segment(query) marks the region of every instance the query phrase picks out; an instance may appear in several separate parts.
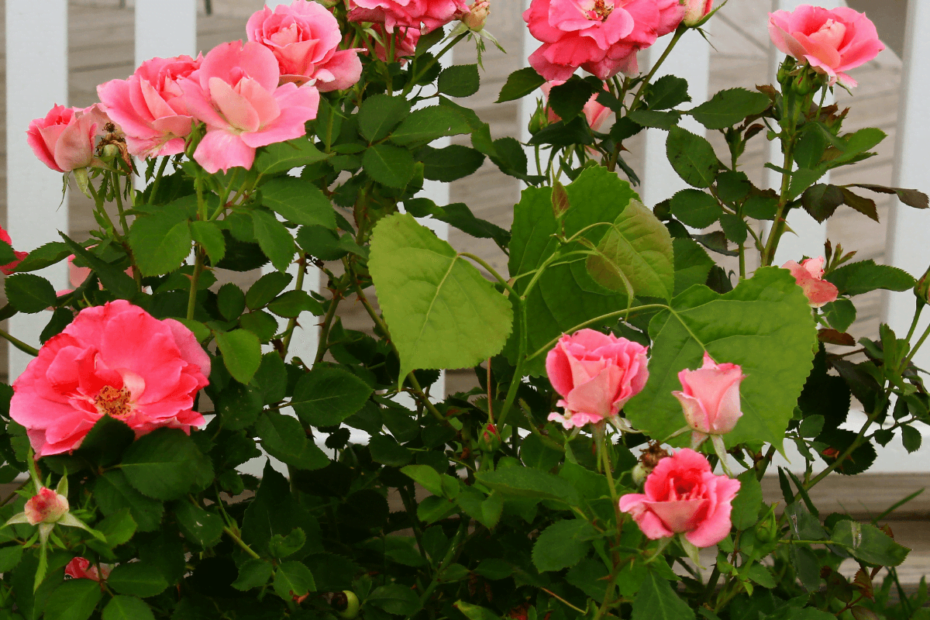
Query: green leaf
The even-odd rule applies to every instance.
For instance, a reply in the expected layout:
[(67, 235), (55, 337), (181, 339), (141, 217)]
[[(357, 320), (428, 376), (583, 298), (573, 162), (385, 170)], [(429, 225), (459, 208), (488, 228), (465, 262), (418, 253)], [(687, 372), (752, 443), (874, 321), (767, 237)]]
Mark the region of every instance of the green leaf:
[(413, 458), (413, 453), (408, 449), (402, 446), (392, 437), (385, 435), (375, 435), (370, 439), (369, 446), (372, 459), (376, 462), (393, 467), (401, 467), (410, 462)]
[(405, 377), (414, 369), (447, 369), (472, 367), (501, 351), (512, 329), (512, 311), (510, 303), (471, 265), (459, 256), (449, 244), (439, 239), (428, 229), (418, 224), (411, 215), (397, 214), (381, 220), (373, 232), (369, 266), (392, 340), (396, 344), (401, 360), (400, 377)]
[(582, 113), (585, 105), (595, 92), (593, 86), (578, 76), (572, 76), (567, 82), (552, 86), (548, 94), (548, 107), (560, 118), (565, 122), (569, 122)]
[(68, 237), (64, 233), (58, 232), (75, 255), (83, 258), (94, 271), (105, 288), (116, 297), (122, 299), (132, 299), (138, 292), (135, 281), (121, 269), (104, 261)]
[(666, 112), (643, 110), (636, 110), (628, 114), (627, 117), (639, 125), (645, 127), (660, 128), (658, 129), (669, 130), (678, 125), (681, 117), (679, 113), (675, 112)]
[(51, 283), (46, 279), (34, 274), (18, 274), (6, 278), (5, 285), (5, 290), (8, 301), (19, 311), (30, 314), (39, 313), (57, 304), (57, 294)]
[(30, 252), (17, 266), (15, 272), (25, 272), (36, 271), (58, 263), (67, 258), (72, 252), (67, 244), (60, 242), (49, 242)]
[(598, 533), (590, 523), (584, 519), (563, 520), (555, 523), (542, 532), (533, 547), (532, 556), (533, 563), (540, 572), (557, 571), (574, 566), (586, 555), (590, 547), (590, 541), (598, 537)]
[(190, 230), (192, 239), (203, 246), (212, 264), (215, 265), (221, 261), (225, 255), (226, 251), (225, 240), (223, 236), (222, 231), (215, 222), (196, 221), (190, 223)]
[(212, 547), (219, 541), (222, 535), (224, 525), (222, 517), (206, 510), (185, 499), (175, 504), (173, 511), (179, 527), (184, 537), (205, 549)]
[(263, 400), (261, 391), (253, 385), (244, 385), (236, 381), (232, 381), (217, 397), (216, 410), (221, 419), (223, 428), (231, 431), (242, 430), (252, 425), (261, 413), (263, 408)]
[(849, 520), (843, 520), (835, 525), (831, 537), (832, 541), (848, 549), (856, 559), (873, 565), (890, 567), (902, 564), (910, 550), (897, 543), (890, 537), (874, 526)]
[(434, 495), (439, 496), (443, 496), (442, 475), (429, 465), (408, 465), (400, 469), (402, 472), (418, 484)]
[(684, 181), (695, 188), (709, 188), (714, 183), (720, 164), (710, 143), (705, 139), (679, 127), (671, 127), (666, 144), (667, 157), (673, 168)]
[(168, 588), (169, 584), (157, 566), (143, 562), (133, 562), (131, 563), (124, 563), (114, 568), (107, 580), (107, 585), (120, 594), (136, 596), (143, 598), (156, 596)]
[(14, 569), (20, 562), (23, 556), (24, 547), (18, 544), (1, 548), (0, 551), (0, 572), (8, 573)]
[(137, 264), (143, 275), (152, 276), (168, 273), (178, 268), (191, 252), (192, 238), (187, 212), (180, 208), (172, 208), (172, 205), (167, 205), (154, 213), (137, 217), (130, 228), (128, 240)]
[(302, 374), (295, 387), (291, 404), (298, 416), (305, 424), (318, 427), (327, 426), (336, 426), (361, 409), (373, 391), (371, 387), (352, 373), (339, 367), (315, 365), (308, 374)]
[(371, 143), (382, 140), (400, 123), (410, 114), (410, 105), (406, 98), (401, 96), (395, 97), (383, 94), (378, 94), (365, 99), (359, 110), (358, 118), (359, 133)]
[(714, 197), (703, 191), (691, 189), (686, 189), (678, 192), (671, 198), (671, 211), (681, 222), (688, 226), (701, 229), (709, 227), (719, 219), (723, 212), (722, 208)]
[(291, 222), (301, 225), (314, 225), (334, 229), (336, 225), (334, 210), (329, 200), (313, 183), (299, 178), (285, 177), (271, 180), (261, 187), (262, 204)]
[(761, 485), (757, 479), (755, 470), (749, 470), (738, 477), (740, 484), (740, 489), (732, 504), (732, 513), (731, 518), (734, 528), (741, 531), (753, 526), (758, 520), (758, 515), (763, 499)]
[(367, 603), (376, 606), (393, 615), (412, 617), (420, 608), (419, 598), (410, 588), (400, 584), (393, 584), (376, 588), (368, 597)]
[(129, 509), (139, 531), (148, 532), (157, 529), (160, 524), (164, 510), (162, 503), (156, 500), (146, 497), (130, 485), (124, 473), (119, 470), (110, 470), (97, 478), (94, 487), (94, 499), (104, 515), (113, 515), (124, 509)]
[(572, 506), (580, 504), (580, 497), (574, 485), (563, 479), (537, 469), (521, 467), (512, 467), (489, 472), (481, 472), (477, 474), (478, 480), (486, 486), (499, 492), (506, 497), (559, 501)]
[(309, 439), (297, 419), (274, 411), (266, 411), (255, 424), (255, 431), (262, 442), (262, 446), (268, 453), (285, 463), (306, 470), (314, 470), (326, 467), (330, 463), (329, 459), (315, 443)]
[(445, 68), (439, 76), (437, 83), (438, 92), (453, 97), (468, 97), (477, 93), (480, 87), (480, 77), (477, 64), (470, 64), (468, 65), (458, 65)]
[(915, 283), (914, 278), (901, 269), (885, 265), (877, 265), (872, 259), (845, 265), (828, 274), (825, 279), (838, 287), (839, 293), (852, 296), (868, 293), (874, 290), (883, 289), (893, 291), (905, 291), (914, 287)]
[(641, 584), (640, 589), (633, 603), (632, 620), (693, 620), (695, 616), (694, 612), (685, 602), (681, 600), (666, 580), (651, 571), (647, 571)]
[(660, 78), (650, 85), (645, 101), (650, 110), (663, 110), (673, 108), (682, 103), (690, 102), (691, 98), (688, 94), (688, 84), (686, 79), (670, 75)]
[(461, 145), (453, 145), (438, 149), (430, 146), (425, 146), (417, 152), (416, 159), (424, 163), (424, 178), (444, 182), (452, 182), (468, 176), (476, 172), (481, 166), (485, 159), (485, 155), (474, 149)]
[(454, 605), (458, 610), (470, 620), (500, 620), (500, 616), (496, 613), (486, 608), (459, 600)]
[(650, 364), (650, 377), (644, 390), (627, 404), (624, 412), (635, 426), (658, 438), (667, 438), (686, 425), (680, 404), (671, 392), (681, 388), (677, 375), (683, 369), (699, 369), (705, 349), (718, 363), (740, 364), (746, 377), (740, 388), (742, 416), (733, 432), (725, 436), (728, 446), (747, 441), (765, 441), (780, 447), (799, 396), (812, 366), (816, 333), (806, 297), (786, 270), (774, 268), (758, 269), (753, 278), (743, 281), (730, 293), (720, 295), (705, 287), (693, 287), (672, 301), (672, 311), (662, 311), (652, 319), (648, 330), (653, 340)]
[(63, 583), (55, 589), (45, 606), (45, 612), (44, 619), (49, 620), (86, 620), (91, 617), (103, 594), (98, 582), (87, 579), (75, 579)]
[(673, 243), (675, 266), (675, 287), (674, 294), (678, 295), (694, 285), (699, 284), (705, 284), (711, 269), (715, 264), (713, 260), (699, 244), (690, 239), (684, 238), (674, 238)]
[(126, 451), (121, 468), (131, 485), (146, 496), (162, 500), (171, 500), (178, 499), (190, 492), (193, 487), (201, 487), (213, 480), (213, 469), (211, 461), (200, 452), (192, 439), (180, 429), (160, 428), (140, 438)]
[(131, 515), (130, 509), (125, 508), (98, 522), (94, 527), (99, 532), (105, 537), (107, 545), (112, 548), (126, 543), (130, 541), (135, 533), (137, 528), (136, 524)]
[(256, 240), (264, 253), (278, 271), (285, 271), (292, 261), (295, 249), (294, 240), (287, 228), (272, 215), (262, 210), (254, 210), (250, 212), (254, 227), (254, 232)]
[(215, 332), (217, 346), (222, 354), (224, 363), (231, 376), (242, 384), (248, 384), (258, 369), (261, 363), (261, 344), (258, 338), (251, 332), (240, 329), (229, 332)]
[(299, 229), (296, 239), (299, 246), (307, 253), (322, 260), (338, 260), (350, 253), (367, 259), (367, 251), (356, 243), (351, 235), (346, 233), (339, 237), (335, 231), (319, 226), (304, 226)]
[(302, 312), (309, 312), (316, 316), (321, 316), (325, 313), (320, 303), (311, 297), (306, 291), (298, 290), (293, 290), (285, 293), (271, 302), (268, 306), (269, 311), (281, 317), (288, 318), (297, 318)]
[(908, 453), (913, 453), (920, 449), (922, 442), (922, 436), (919, 430), (910, 426), (902, 426), (902, 443)]
[(857, 314), (855, 306), (849, 299), (841, 298), (835, 301), (825, 305), (822, 309), (827, 320), (833, 328), (841, 332), (846, 332), (855, 321)]
[(362, 158), (362, 164), (367, 174), (376, 182), (392, 188), (403, 189), (413, 178), (415, 171), (415, 161), (409, 150), (388, 144), (380, 144), (367, 148)]
[(254, 168), (264, 175), (273, 175), (283, 173), (292, 169), (313, 164), (328, 159), (330, 155), (323, 153), (308, 138), (299, 138), (293, 140), (271, 144), (260, 149), (255, 157)]
[(129, 596), (118, 595), (113, 597), (104, 609), (102, 615), (102, 620), (155, 620), (154, 614), (149, 606), (141, 599)]
[(240, 565), (238, 577), (232, 586), (238, 590), (243, 591), (264, 586), (272, 577), (274, 570), (271, 563), (260, 559), (250, 559)]
[(245, 309), (246, 303), (245, 294), (239, 287), (232, 283), (228, 283), (219, 288), (217, 295), (217, 306), (222, 316), (226, 319), (231, 321), (237, 319)]
[(493, 239), (500, 246), (506, 247), (510, 242), (510, 232), (488, 221), (477, 219), (465, 203), (455, 203), (442, 207), (437, 206), (433, 201), (426, 198), (414, 198), (403, 202), (408, 213), (418, 218), (431, 217), (437, 220), (445, 222), (473, 237)]
[(587, 258), (586, 267), (593, 280), (608, 289), (620, 292), (627, 292), (630, 298), (641, 296), (671, 299), (674, 289), (674, 261), (672, 240), (667, 228), (656, 218), (654, 214), (637, 200), (631, 200), (604, 235), (594, 250), (596, 254)]
[(439, 138), (444, 137), (470, 133), (471, 129), (464, 117), (452, 108), (437, 105), (426, 107), (413, 111), (394, 131), (391, 135), (391, 141), (398, 145), (405, 146), (428, 143)]
[(741, 122), (747, 117), (760, 114), (766, 110), (771, 105), (771, 101), (767, 95), (741, 88), (735, 88), (717, 92), (711, 100), (692, 109), (690, 113), (696, 120), (709, 129), (726, 129)]
[(776, 587), (775, 579), (767, 567), (757, 563), (753, 563), (747, 567), (740, 570), (740, 576), (766, 588), (772, 589)]
[(246, 303), (249, 309), (256, 310), (262, 308), (278, 296), (291, 281), (293, 279), (291, 275), (279, 272), (273, 272), (264, 275), (251, 286), (246, 295)]
[(523, 98), (539, 88), (545, 83), (545, 79), (538, 74), (532, 67), (527, 67), (514, 72), (509, 75), (505, 84), (500, 93), (496, 103), (502, 103)]

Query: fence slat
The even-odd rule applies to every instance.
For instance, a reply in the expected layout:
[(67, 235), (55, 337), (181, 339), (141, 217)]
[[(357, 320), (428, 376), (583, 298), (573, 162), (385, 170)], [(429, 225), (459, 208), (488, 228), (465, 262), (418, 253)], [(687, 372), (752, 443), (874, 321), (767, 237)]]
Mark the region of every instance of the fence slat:
[[(26, 141), (26, 130), (31, 119), (44, 116), (54, 103), (67, 104), (68, 92), (68, 0), (7, 0), (5, 5), (6, 33), (6, 84), (7, 227), (17, 249), (28, 250), (58, 239), (58, 231), (69, 231), (67, 198), (62, 202), (61, 184), (56, 173), (50, 170), (34, 156)], [(40, 333), (51, 315), (43, 312), (35, 315), (17, 315), (10, 320), (10, 331), (22, 340), (33, 345), (38, 345)], [(11, 382), (24, 370), (31, 357), (9, 346), (9, 378)], [(66, 266), (61, 264), (42, 271), (41, 275), (49, 279), (58, 290), (67, 287)], [(40, 32), (36, 30), (36, 24), (41, 24)]]
[[(926, 148), (930, 142), (930, 77), (930, 65), (926, 61), (930, 52), (930, 40), (925, 33), (930, 21), (930, 4), (925, 0), (909, 0), (907, 11), (905, 45), (894, 171), (894, 185), (898, 187), (916, 188), (924, 192), (930, 192), (926, 171), (930, 165)], [(927, 214), (896, 202), (891, 210), (888, 225), (885, 263), (901, 268), (918, 277), (925, 271), (930, 263), (930, 244), (926, 243)], [(907, 332), (914, 310), (914, 300), (906, 292), (886, 295), (884, 319), (900, 336)], [(926, 369), (930, 363), (930, 349), (924, 347), (915, 355), (914, 364)], [(926, 318), (921, 323), (916, 333), (920, 334), (927, 324)]]
[(157, 57), (165, 58), (181, 55), (197, 56), (197, 0), (136, 0), (135, 11), (135, 66), (149, 59)]

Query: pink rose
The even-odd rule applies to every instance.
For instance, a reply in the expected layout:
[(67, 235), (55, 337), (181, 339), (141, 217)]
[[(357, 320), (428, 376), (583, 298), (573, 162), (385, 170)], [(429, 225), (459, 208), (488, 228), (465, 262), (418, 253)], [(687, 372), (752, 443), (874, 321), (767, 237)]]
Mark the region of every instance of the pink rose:
[(31, 122), (27, 131), (27, 140), (35, 155), (51, 169), (62, 173), (90, 166), (95, 160), (95, 139), (98, 128), (98, 119), (96, 105), (86, 109), (68, 108), (56, 104), (44, 118), (36, 119)]
[[(596, 92), (588, 101), (583, 108), (583, 112), (591, 129), (598, 132), (611, 113), (611, 110), (605, 106), (597, 102), (598, 95)], [(554, 87), (565, 83), (562, 81), (550, 81), (540, 87), (548, 101), (550, 91)], [(550, 122), (556, 122), (562, 120), (551, 108), (547, 106), (547, 115)]]
[[(403, 27), (397, 29), (393, 36), (396, 36), (394, 43), (394, 60), (402, 64), (406, 64), (408, 58), (414, 56), (421, 34), (418, 29), (411, 27)], [(376, 33), (377, 37), (372, 38), (374, 50), (379, 59), (385, 62), (389, 62), (387, 51), (383, 43), (392, 34), (386, 34), (383, 27), (379, 24), (373, 24), (371, 29)]]
[(467, 13), (469, 9), (463, 0), (349, 0), (350, 11), (348, 15), (349, 21), (360, 22), (383, 23), (387, 32), (393, 33), (396, 26), (418, 28), (423, 35), (441, 27), (455, 19), (457, 14)]
[(794, 261), (788, 261), (781, 268), (789, 270), (797, 283), (803, 290), (809, 301), (810, 307), (819, 308), (836, 300), (839, 292), (836, 286), (822, 279), (824, 271), (825, 258), (821, 256), (804, 260), (800, 265)]
[(186, 138), (192, 130), (194, 120), (188, 111), (179, 82), (195, 73), (202, 62), (202, 58), (193, 59), (187, 55), (167, 59), (157, 58), (146, 61), (126, 80), (113, 80), (97, 86), (98, 95), (111, 118), (119, 124), (125, 133), (128, 149), (131, 154), (140, 157), (177, 155), (184, 152)]
[(260, 43), (271, 50), (279, 63), (281, 82), (293, 82), (300, 85), (312, 80), (319, 91), (324, 92), (347, 89), (356, 83), (361, 76), (362, 66), (356, 49), (338, 50), (342, 37), (337, 19), (319, 3), (302, 0), (294, 0), (291, 5), (278, 5), (273, 11), (267, 6), (252, 15), (247, 24), (248, 41)]
[(80, 446), (84, 437), (101, 417), (108, 415), (127, 423), (140, 436), (160, 427), (180, 428), (187, 432), (205, 422), (200, 413), (192, 410), (197, 392), (208, 384), (210, 360), (189, 329), (173, 319), (159, 320), (126, 301), (118, 300), (102, 306), (83, 309), (62, 333), (48, 340), (16, 381), (10, 411), (11, 417), (26, 428), (33, 448), (39, 457), (73, 451)]
[[(75, 557), (65, 566), (65, 574), (73, 579), (87, 579), (95, 581), (101, 581), (101, 577), (98, 571), (97, 567), (91, 565), (89, 561), (83, 557)], [(111, 571), (105, 567), (100, 567), (103, 574), (103, 579), (106, 579)]]
[(36, 495), (26, 502), (24, 510), (27, 522), (31, 525), (37, 525), (41, 523), (54, 524), (69, 512), (69, 503), (66, 497), (57, 493), (51, 489), (42, 487)]
[[(11, 275), (21, 261), (27, 257), (28, 253), (14, 250), (16, 260), (5, 265), (0, 266), (0, 271), (5, 275)], [(0, 240), (12, 246), (12, 240), (7, 231), (0, 226)]]
[(194, 159), (210, 173), (238, 166), (250, 169), (254, 161), (256, 148), (305, 136), (305, 122), (315, 119), (319, 103), (319, 91), (310, 84), (299, 87), (293, 83), (279, 84), (278, 61), (270, 50), (262, 44), (237, 41), (219, 45), (208, 53), (197, 73), (181, 81), (185, 103), (193, 117), (207, 124), (207, 132), (194, 153)]
[(688, 26), (692, 27), (700, 24), (708, 14), (712, 13), (714, 0), (682, 0), (684, 11), (683, 23)]
[(563, 398), (557, 405), (565, 409), (565, 414), (551, 413), (548, 420), (561, 422), (566, 429), (579, 428), (588, 423), (597, 423), (605, 419), (616, 417), (626, 402), (642, 390), (648, 378), (647, 359), (647, 348), (624, 338), (605, 334), (589, 329), (583, 329), (573, 335), (563, 335), (547, 356), (546, 367), (549, 378), (554, 388)]
[(538, 73), (548, 80), (566, 80), (580, 67), (602, 79), (606, 79), (622, 71), (628, 74), (638, 74), (637, 52), (651, 46), (658, 37), (673, 31), (681, 20), (683, 13), (678, 0), (629, 0), (622, 3), (612, 0), (532, 0), (530, 7), (523, 14), (531, 35), (544, 44), (529, 57), (529, 62)]
[(740, 366), (728, 363), (717, 365), (705, 351), (702, 368), (695, 370), (683, 369), (678, 376), (683, 390), (671, 392), (681, 403), (688, 425), (693, 429), (692, 446), (696, 447), (709, 435), (723, 435), (733, 430), (742, 414), (740, 407), (740, 384), (745, 377)]
[(875, 58), (886, 47), (879, 39), (875, 26), (865, 15), (849, 8), (841, 7), (830, 10), (803, 4), (793, 12), (777, 11), (769, 15), (769, 32), (774, 45), (782, 52), (792, 56), (800, 62), (809, 64), (817, 73), (829, 75), (831, 87), (836, 82), (847, 88), (857, 87), (857, 82), (845, 73)]
[(662, 459), (645, 480), (644, 494), (627, 494), (620, 499), (619, 506), (621, 511), (631, 514), (644, 534), (654, 540), (684, 533), (685, 539), (698, 548), (705, 548), (716, 544), (727, 536), (731, 528), (731, 503), (740, 488), (740, 482), (725, 476), (714, 475), (706, 457), (692, 450), (684, 449), (668, 458)]

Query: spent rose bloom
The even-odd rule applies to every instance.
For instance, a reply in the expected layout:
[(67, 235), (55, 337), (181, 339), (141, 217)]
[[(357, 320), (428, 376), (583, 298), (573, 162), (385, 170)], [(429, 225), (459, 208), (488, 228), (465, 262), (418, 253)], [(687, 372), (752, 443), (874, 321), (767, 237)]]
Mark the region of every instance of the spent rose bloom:
[(356, 49), (338, 50), (342, 37), (337, 19), (320, 4), (306, 0), (295, 0), (289, 5), (279, 5), (273, 10), (267, 6), (253, 14), (247, 24), (247, 34), (249, 42), (257, 42), (271, 50), (279, 63), (281, 82), (293, 82), (299, 85), (314, 81), (316, 88), (322, 92), (347, 89), (356, 83), (361, 76), (362, 66)]
[(125, 300), (118, 300), (102, 306), (83, 309), (62, 333), (48, 340), (39, 353), (15, 382), (10, 416), (25, 428), (38, 457), (68, 452), (78, 448), (89, 431), (102, 416), (108, 415), (127, 423), (139, 437), (159, 427), (182, 428), (185, 432), (205, 422), (201, 414), (192, 410), (195, 396), (208, 382), (210, 360), (190, 330), (173, 319), (159, 320)]
[(683, 17), (683, 8), (677, 0), (533, 0), (530, 6), (523, 14), (531, 35), (543, 44), (529, 58), (530, 65), (547, 80), (566, 80), (580, 67), (602, 79), (606, 79), (622, 71), (630, 75), (638, 73), (637, 52), (654, 44), (657, 38), (675, 30)]
[[(412, 27), (400, 27), (395, 31), (396, 37), (394, 41), (394, 60), (402, 64), (406, 64), (408, 58), (414, 56), (421, 34), (419, 29)], [(384, 28), (379, 24), (373, 24), (371, 28), (376, 35), (372, 40), (375, 53), (380, 60), (388, 63), (388, 53), (384, 43), (391, 35), (385, 33)]]
[(885, 47), (879, 38), (875, 25), (865, 15), (847, 7), (828, 9), (803, 4), (793, 12), (777, 11), (769, 15), (769, 32), (774, 45), (782, 52), (792, 56), (800, 62), (809, 64), (816, 72), (829, 76), (831, 86), (836, 83), (848, 88), (857, 87), (857, 82), (845, 73), (875, 58)]
[(67, 498), (46, 487), (42, 487), (37, 494), (26, 502), (24, 510), (27, 522), (31, 525), (37, 525), (41, 523), (53, 524), (59, 521), (68, 512), (70, 507)]
[[(584, 106), (583, 111), (585, 117), (592, 130), (599, 131), (611, 114), (611, 110), (597, 101), (598, 95), (596, 92)], [(552, 88), (564, 84), (564, 81), (549, 81), (540, 87), (547, 101)], [(554, 112), (551, 107), (547, 106), (547, 114), (549, 122), (556, 122), (562, 119)]]
[(684, 8), (684, 16), (681, 22), (690, 27), (696, 26), (702, 22), (706, 16), (712, 12), (714, 0), (681, 0)]
[(194, 153), (194, 159), (210, 173), (239, 166), (250, 169), (254, 161), (256, 148), (305, 136), (305, 123), (316, 118), (320, 95), (317, 89), (309, 84), (299, 87), (293, 83), (279, 84), (280, 71), (274, 54), (262, 44), (236, 42), (222, 43), (207, 54), (198, 72), (181, 82), (185, 103), (194, 118), (207, 124), (207, 132)]
[(349, 21), (360, 22), (383, 23), (387, 32), (393, 33), (396, 27), (410, 27), (421, 30), (422, 35), (430, 32), (454, 20), (457, 16), (468, 12), (469, 8), (464, 0), (349, 0), (350, 10), (348, 14)]
[(740, 488), (740, 482), (725, 476), (714, 475), (706, 457), (690, 449), (682, 449), (669, 458), (662, 459), (646, 479), (643, 494), (628, 494), (621, 497), (619, 504), (620, 510), (630, 514), (647, 537), (654, 540), (682, 534), (687, 541), (699, 548), (709, 547), (719, 542), (727, 536), (731, 528), (731, 503)]
[(113, 80), (97, 86), (98, 95), (109, 115), (124, 130), (129, 153), (135, 156), (142, 157), (177, 155), (184, 152), (186, 138), (192, 130), (193, 119), (187, 108), (180, 85), (181, 80), (189, 77), (199, 69), (203, 57), (178, 56), (171, 58), (155, 58), (142, 63), (132, 76), (125, 80)]
[(733, 430), (742, 414), (740, 407), (740, 384), (745, 377), (740, 366), (730, 363), (716, 364), (709, 354), (705, 351), (702, 368), (695, 370), (684, 369), (678, 375), (683, 390), (671, 392), (681, 404), (688, 424), (692, 430), (692, 447), (696, 447), (709, 435), (723, 435)]
[(95, 162), (95, 142), (99, 120), (96, 105), (86, 109), (76, 108), (69, 108), (56, 104), (44, 118), (35, 119), (31, 122), (27, 131), (27, 140), (35, 155), (51, 169), (62, 173), (90, 166)]
[(100, 572), (103, 574), (103, 579), (106, 579), (111, 571), (106, 566), (101, 566), (101, 571), (99, 572), (96, 566), (91, 565), (90, 561), (83, 557), (75, 557), (65, 566), (65, 575), (75, 579), (87, 579), (100, 582), (101, 578)]
[[(15, 260), (5, 265), (0, 265), (0, 271), (5, 275), (11, 275), (20, 262), (28, 256), (28, 253), (14, 250)], [(6, 230), (0, 227), (0, 240), (12, 246), (12, 239)]]
[(557, 405), (565, 409), (565, 414), (551, 413), (548, 420), (560, 422), (566, 429), (579, 428), (588, 423), (597, 423), (605, 419), (614, 420), (626, 402), (642, 390), (648, 378), (647, 359), (647, 348), (624, 338), (605, 334), (589, 329), (583, 329), (572, 335), (563, 335), (547, 356), (546, 367), (549, 378), (554, 388), (563, 397)]
[(836, 300), (838, 296), (838, 289), (834, 284), (823, 280), (825, 257), (819, 257), (806, 259), (800, 264), (794, 261), (788, 261), (781, 268), (789, 270), (797, 283), (803, 290), (809, 301), (811, 307), (818, 308)]

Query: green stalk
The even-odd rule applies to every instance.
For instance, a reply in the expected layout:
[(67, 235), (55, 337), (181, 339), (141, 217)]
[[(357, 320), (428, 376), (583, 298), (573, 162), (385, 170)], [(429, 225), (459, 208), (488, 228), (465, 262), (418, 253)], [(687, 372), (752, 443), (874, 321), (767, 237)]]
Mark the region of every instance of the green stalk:
[[(280, 354), (283, 360), (285, 359), (297, 324), (297, 317), (292, 317), (288, 322)], [(299, 291), (303, 290), (303, 285), (307, 268), (307, 254), (300, 250), (298, 263), (299, 267), (294, 290)]]
[(166, 156), (162, 160), (160, 164), (154, 180), (152, 186), (151, 195), (152, 197), (156, 196), (157, 191), (170, 158)]
[(196, 256), (193, 274), (191, 278), (191, 283), (186, 316), (189, 321), (194, 319), (199, 280), (201, 274), (204, 268), (204, 258), (203, 253), (198, 245), (196, 252)]
[(637, 105), (642, 98), (648, 85), (658, 70), (671, 53), (684, 34), (688, 31), (688, 28), (682, 24), (678, 28), (668, 46), (658, 60), (644, 79), (640, 88), (637, 92), (628, 110), (635, 110)]
[(4, 330), (0, 329), (0, 338), (4, 339), (11, 343), (14, 347), (23, 352), (33, 356), (34, 357), (39, 355), (39, 351), (33, 347), (19, 340)]

